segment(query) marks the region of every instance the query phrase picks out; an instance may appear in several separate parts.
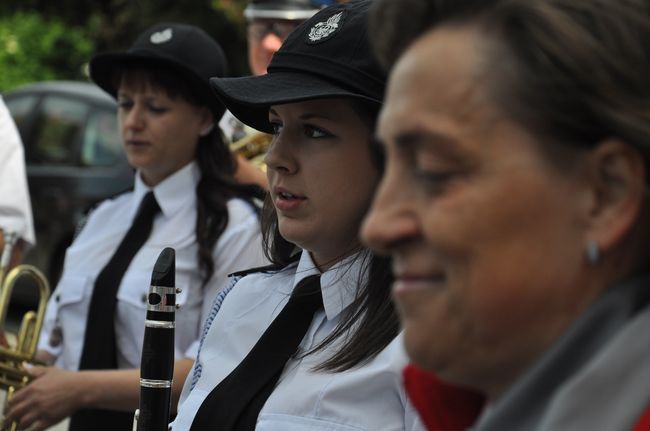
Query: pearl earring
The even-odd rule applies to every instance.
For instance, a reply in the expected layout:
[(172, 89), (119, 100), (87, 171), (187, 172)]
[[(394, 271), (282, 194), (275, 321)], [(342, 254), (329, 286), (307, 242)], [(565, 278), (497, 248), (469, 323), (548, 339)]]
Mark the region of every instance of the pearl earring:
[(586, 247), (586, 258), (588, 263), (593, 266), (599, 262), (600, 258), (600, 251), (598, 243), (594, 240), (589, 240)]

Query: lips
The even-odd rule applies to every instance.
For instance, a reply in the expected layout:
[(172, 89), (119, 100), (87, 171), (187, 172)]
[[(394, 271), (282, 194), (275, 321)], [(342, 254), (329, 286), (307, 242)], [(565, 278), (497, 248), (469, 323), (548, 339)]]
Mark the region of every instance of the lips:
[(306, 197), (302, 195), (300, 195), (282, 187), (274, 187), (273, 189), (273, 193), (276, 198), (283, 199), (291, 200), (292, 199), (299, 199), (303, 200), (307, 198)]
[(446, 275), (442, 272), (420, 274), (403, 272), (396, 275), (393, 285), (393, 294), (397, 297), (407, 296), (422, 291), (438, 290), (443, 286), (446, 281)]
[(274, 203), (276, 208), (282, 211), (291, 211), (296, 209), (300, 207), (307, 200), (306, 196), (295, 193), (287, 189), (280, 187), (273, 187)]
[(125, 140), (126, 145), (131, 146), (139, 147), (148, 145), (148, 142), (142, 140), (138, 140), (128, 139), (129, 140)]
[(281, 199), (291, 200), (292, 199), (305, 199), (304, 197), (299, 195), (295, 195), (289, 192), (282, 192), (278, 194), (278, 197)]

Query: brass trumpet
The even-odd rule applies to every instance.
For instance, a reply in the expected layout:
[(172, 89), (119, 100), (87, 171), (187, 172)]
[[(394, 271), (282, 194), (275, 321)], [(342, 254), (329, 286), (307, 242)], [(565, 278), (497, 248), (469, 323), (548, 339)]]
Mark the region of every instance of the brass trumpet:
[[(19, 279), (26, 278), (33, 280), (39, 291), (39, 302), (37, 311), (31, 310), (24, 314), (16, 339), (15, 346), (0, 346), (0, 389), (6, 390), (6, 402), (10, 400), (15, 391), (23, 387), (28, 383), (30, 378), (25, 366), (26, 363), (34, 363), (38, 340), (43, 322), (50, 291), (49, 283), (43, 273), (34, 266), (24, 264), (18, 265), (8, 272), (12, 251), (18, 236), (14, 233), (5, 234), (3, 232), (5, 243), (0, 261), (0, 331), (5, 335), (6, 319), (9, 304), (14, 287)], [(15, 430), (17, 425), (13, 423), (8, 429)]]
[(252, 131), (242, 138), (231, 144), (230, 148), (233, 153), (239, 154), (252, 163), (252, 164), (265, 171), (266, 167), (263, 160), (266, 153), (271, 142), (272, 135), (257, 131)]

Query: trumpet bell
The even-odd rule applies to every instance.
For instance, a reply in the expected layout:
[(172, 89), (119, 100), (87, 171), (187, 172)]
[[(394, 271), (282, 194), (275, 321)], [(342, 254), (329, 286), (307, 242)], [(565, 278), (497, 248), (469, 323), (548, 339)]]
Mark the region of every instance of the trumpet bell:
[(235, 142), (231, 144), (230, 148), (233, 153), (239, 154), (256, 166), (263, 170), (267, 170), (264, 162), (264, 157), (271, 143), (272, 135), (267, 134), (262, 132), (254, 131)]
[[(6, 391), (5, 405), (11, 398), (14, 392), (28, 384), (30, 377), (26, 369), (26, 364), (34, 363), (38, 340), (43, 323), (50, 292), (50, 287), (46, 277), (40, 270), (31, 265), (19, 265), (7, 272), (6, 255), (11, 254), (11, 248), (13, 244), (13, 236), (9, 235), (8, 240), (5, 236), (5, 246), (2, 254), (0, 272), (0, 314), (0, 330), (3, 335), (8, 333), (6, 329), (6, 319), (13, 290), (18, 280), (29, 280), (38, 288), (39, 300), (37, 310), (31, 310), (24, 314), (14, 345), (0, 346), (0, 388)], [(16, 429), (15, 423), (4, 429)]]

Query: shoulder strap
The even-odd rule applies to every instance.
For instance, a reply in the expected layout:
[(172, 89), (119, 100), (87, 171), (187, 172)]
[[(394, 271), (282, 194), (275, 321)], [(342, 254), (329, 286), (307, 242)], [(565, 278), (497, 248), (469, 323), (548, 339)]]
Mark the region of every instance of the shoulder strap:
[(291, 256), (290, 261), (286, 264), (275, 263), (268, 265), (257, 267), (252, 268), (228, 274), (228, 277), (242, 277), (250, 274), (257, 273), (272, 273), (281, 270), (286, 267), (290, 264), (299, 261), (302, 251)]
[(106, 198), (100, 200), (91, 204), (84, 209), (82, 215), (80, 219), (76, 225), (73, 233), (72, 240), (76, 239), (76, 238), (85, 226), (92, 212), (103, 202), (108, 200), (112, 200), (122, 195), (134, 190), (134, 186), (129, 186), (129, 187), (114, 194)]

